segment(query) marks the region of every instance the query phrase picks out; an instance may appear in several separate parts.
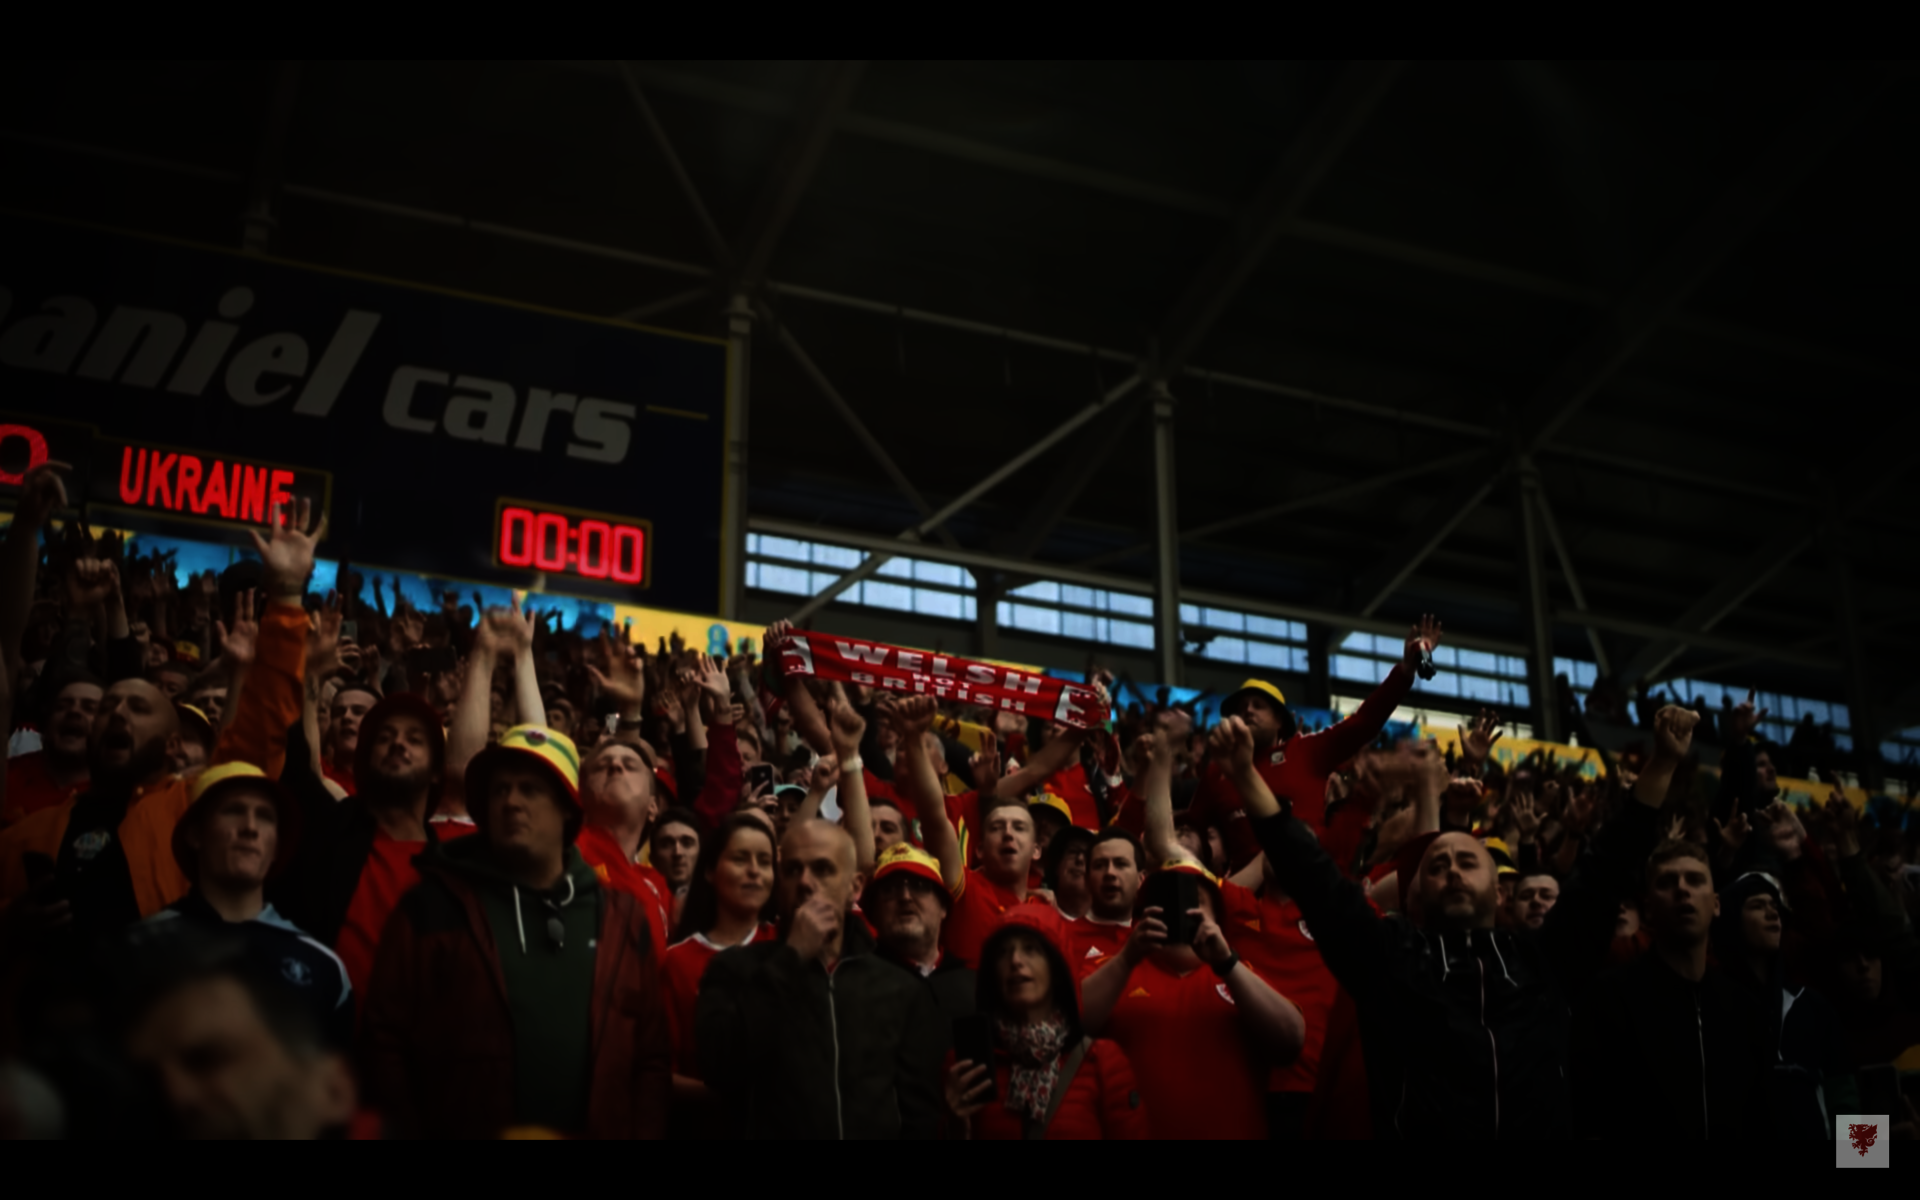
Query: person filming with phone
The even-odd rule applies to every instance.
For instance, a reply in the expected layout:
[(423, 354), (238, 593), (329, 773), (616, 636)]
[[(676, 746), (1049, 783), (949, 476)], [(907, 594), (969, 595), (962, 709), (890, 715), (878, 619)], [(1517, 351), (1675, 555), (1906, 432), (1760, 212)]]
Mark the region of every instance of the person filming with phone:
[(1066, 953), (1066, 926), (1059, 914), (1045, 905), (1023, 905), (1010, 909), (982, 947), (982, 967), (977, 977), (977, 1015), (955, 1021), (955, 1062), (950, 1066), (946, 1089), (948, 1106), (964, 1136), (985, 1140), (1142, 1140), (1152, 1136), (1149, 1119), (1127, 1055), (1113, 1040), (1089, 1038), (1083, 1030), (1078, 992)]
[(1149, 733), (1149, 765), (1142, 784), (1148, 823), (1148, 849), (1161, 863), (1139, 889), (1140, 919), (1120, 952), (1082, 982), (1082, 1016), (1087, 1033), (1113, 1038), (1130, 1058), (1158, 1139), (1264, 1139), (1269, 1135), (1264, 1103), (1268, 1068), (1293, 1062), (1305, 1041), (1305, 1023), (1300, 1010), (1241, 961), (1221, 930), (1222, 899), (1215, 879), (1175, 840), (1171, 804), (1172, 739)]

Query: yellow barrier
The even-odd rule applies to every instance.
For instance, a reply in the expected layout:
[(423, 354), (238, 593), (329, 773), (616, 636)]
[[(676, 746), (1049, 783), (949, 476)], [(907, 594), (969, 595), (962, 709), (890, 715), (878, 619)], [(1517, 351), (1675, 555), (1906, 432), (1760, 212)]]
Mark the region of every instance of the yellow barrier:
[[(1598, 778), (1604, 769), (1601, 757), (1597, 751), (1560, 744), (1503, 735), (1492, 744), (1491, 757), (1508, 771), (1537, 750), (1544, 751), (1556, 761), (1578, 764), (1584, 778)], [(1452, 749), (1457, 756), (1460, 752), (1460, 738), (1457, 726), (1430, 725), (1420, 726), (1423, 736), (1435, 740), (1443, 750)]]
[[(629, 641), (645, 644), (650, 650), (658, 646), (660, 640), (677, 632), (688, 647), (717, 655), (726, 652), (723, 643), (731, 641), (737, 653), (741, 639), (752, 639), (755, 654), (761, 653), (760, 643), (765, 629), (764, 625), (715, 617), (622, 605), (614, 605), (615, 624), (629, 628)], [(990, 659), (972, 660), (1041, 675), (1045, 669), (1039, 665)], [(931, 651), (930, 647), (909, 647)]]
[(731, 641), (737, 652), (741, 638), (753, 639), (756, 652), (765, 626), (746, 622), (725, 620), (715, 617), (622, 605), (616, 605), (614, 611), (615, 624), (629, 629), (629, 640), (653, 649), (664, 639), (677, 632), (688, 648), (722, 656), (726, 651), (725, 643)]

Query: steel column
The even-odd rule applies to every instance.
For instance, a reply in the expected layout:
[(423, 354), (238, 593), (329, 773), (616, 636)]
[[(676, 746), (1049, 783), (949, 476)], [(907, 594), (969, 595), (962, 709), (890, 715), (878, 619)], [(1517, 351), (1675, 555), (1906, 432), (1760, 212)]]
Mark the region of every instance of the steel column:
[(1845, 669), (1850, 728), (1860, 783), (1870, 791), (1877, 791), (1883, 779), (1878, 749), (1880, 737), (1858, 612), (1856, 589), (1850, 562), (1845, 552), (1842, 527), (1836, 522), (1829, 527), (1828, 536), (1840, 648)]
[(271, 101), (249, 182), (247, 203), (243, 216), (242, 249), (248, 254), (265, 254), (275, 221), (272, 213), (272, 202), (282, 180), (285, 144), (299, 88), (301, 62), (292, 60), (281, 62), (277, 68)]
[(1176, 510), (1174, 403), (1164, 384), (1155, 384), (1153, 396), (1156, 566), (1155, 573), (1155, 641), (1161, 682), (1177, 686), (1183, 683), (1183, 649), (1179, 608), (1179, 539)]
[(1538, 513), (1539, 478), (1530, 461), (1523, 456), (1517, 461), (1519, 497), (1518, 508), (1522, 523), (1523, 583), (1524, 589), (1522, 611), (1527, 623), (1529, 674), (1535, 720), (1536, 737), (1552, 742), (1561, 741), (1561, 716), (1553, 667), (1552, 614), (1547, 588), (1544, 558), (1544, 535)]
[(750, 352), (753, 314), (749, 296), (736, 294), (727, 308), (728, 329), (725, 416), (726, 455), (721, 528), (722, 557), (721, 612), (727, 619), (739, 619), (744, 611), (748, 452), (748, 411)]

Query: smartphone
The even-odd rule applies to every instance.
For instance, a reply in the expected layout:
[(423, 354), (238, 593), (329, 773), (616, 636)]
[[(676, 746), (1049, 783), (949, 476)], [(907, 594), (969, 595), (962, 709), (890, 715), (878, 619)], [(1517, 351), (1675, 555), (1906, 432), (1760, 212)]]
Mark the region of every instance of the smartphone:
[(357, 620), (343, 620), (340, 629), (340, 636), (342, 640), (352, 640), (357, 642), (358, 636)]
[(756, 763), (746, 769), (745, 779), (749, 793), (759, 790), (761, 787), (771, 788), (775, 781), (775, 769), (772, 763)]
[(1172, 894), (1174, 898), (1171, 911), (1164, 915), (1169, 932), (1168, 939), (1169, 944), (1193, 945), (1198, 933), (1201, 919), (1190, 911), (1199, 906), (1199, 881), (1197, 876), (1182, 870), (1173, 874)]
[(980, 1099), (989, 1103), (997, 1098), (997, 1089), (992, 1068), (994, 1062), (992, 1018), (983, 1013), (953, 1019), (952, 1027), (955, 1062), (964, 1060), (990, 1067), (986, 1079), (987, 1089)]

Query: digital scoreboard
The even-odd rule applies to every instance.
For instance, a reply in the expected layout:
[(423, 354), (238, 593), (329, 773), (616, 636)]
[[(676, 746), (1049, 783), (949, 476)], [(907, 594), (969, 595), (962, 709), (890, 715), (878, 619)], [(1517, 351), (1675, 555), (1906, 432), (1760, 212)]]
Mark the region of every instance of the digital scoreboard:
[(61, 222), (0, 214), (0, 506), (7, 503), (32, 465), (50, 459), (72, 464), (68, 497), (107, 524), (247, 545), (244, 527), (266, 524), (274, 505), (305, 498), (330, 518), (323, 555), (365, 567), (514, 587), (545, 583), (585, 596), (698, 613), (719, 609), (726, 358), (724, 342)]
[(647, 555), (651, 545), (651, 522), (544, 506), (527, 501), (503, 499), (497, 502), (495, 560), (502, 566), (641, 587), (648, 587)]

